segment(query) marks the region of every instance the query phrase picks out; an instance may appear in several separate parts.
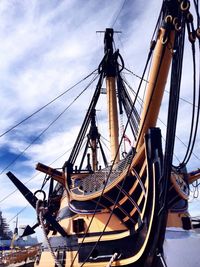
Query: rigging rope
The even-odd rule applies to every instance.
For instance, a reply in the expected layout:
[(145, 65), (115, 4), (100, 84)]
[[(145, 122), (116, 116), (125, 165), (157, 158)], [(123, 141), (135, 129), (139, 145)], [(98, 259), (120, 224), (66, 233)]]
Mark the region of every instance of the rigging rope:
[[(191, 143), (192, 149), (193, 147), (193, 145), (192, 147), (193, 143)], [(196, 135), (196, 134), (195, 133), (195, 135)], [(194, 142), (194, 139), (193, 140)], [(191, 150), (190, 151), (191, 153)], [(114, 209), (113, 208), (113, 210), (114, 210)], [(83, 264), (84, 264), (84, 263), (83, 262)], [(82, 264), (82, 266), (83, 266), (83, 265)]]
[[(154, 85), (150, 99), (149, 104), (148, 104), (146, 113), (144, 118), (143, 123), (140, 128), (140, 132), (137, 138), (138, 141), (141, 137), (142, 132), (145, 125), (146, 118), (151, 105), (152, 100), (155, 90), (158, 78), (159, 77), (160, 67), (163, 61), (164, 56), (166, 47), (166, 45), (165, 45), (162, 51), (160, 63), (159, 65), (157, 74)], [(151, 46), (150, 51), (153, 52), (154, 47), (152, 47)], [(138, 142), (136, 145), (136, 149), (137, 151)], [(150, 58), (149, 59), (150, 61)]]
[(199, 0), (195, 0), (197, 1), (193, 0), (194, 4), (197, 17), (197, 30), (200, 26), (200, 21), (199, 8)]
[[(192, 49), (193, 67), (193, 100), (192, 119), (191, 123), (190, 134), (187, 149), (183, 160), (181, 164), (178, 167), (180, 168), (186, 165), (189, 161), (191, 157), (195, 143), (196, 139), (199, 121), (200, 109), (200, 92), (198, 92), (198, 98), (197, 111), (195, 114), (196, 92), (196, 69), (195, 50), (195, 46), (194, 41), (190, 40)], [(189, 29), (188, 30), (188, 34), (190, 34)]]
[(98, 70), (96, 69), (93, 71), (88, 75), (70, 87), (62, 93), (43, 106), (25, 118), (19, 122), (12, 126), (4, 132), (1, 135), (0, 133), (0, 138), (2, 137), (20, 125), (35, 115), (54, 102), (64, 95), (72, 89), (74, 88), (82, 82), (88, 78)]
[[(101, 200), (105, 190), (110, 176), (116, 160), (117, 156), (119, 152), (120, 147), (122, 143), (123, 139), (121, 138), (116, 154), (114, 159), (107, 177), (106, 177), (103, 189), (102, 190), (95, 207), (93, 214), (86, 230), (83, 237), (81, 242), (79, 245), (78, 249), (70, 266), (71, 267), (73, 267), (73, 264), (75, 260), (76, 259), (88, 232), (93, 221), (99, 204)], [(141, 88), (144, 76), (145, 76), (146, 70), (147, 68), (152, 55), (153, 50), (151, 49), (150, 49), (146, 62), (142, 76), (142, 78), (140, 81), (134, 102), (126, 124), (124, 129), (124, 133), (125, 133), (129, 123), (130, 118), (134, 109), (135, 104)], [(99, 238), (95, 246), (96, 248), (96, 246), (100, 240)], [(111, 213), (111, 217), (112, 216), (114, 209), (113, 209)], [(88, 255), (88, 259), (89, 258), (92, 252)], [(105, 225), (104, 232), (107, 226), (108, 225)], [(117, 201), (116, 204), (117, 206)], [(108, 222), (109, 224), (109, 221)], [(102, 233), (103, 235), (103, 232)], [(100, 237), (101, 239), (101, 236)]]
[(193, 102), (192, 117), (190, 131), (189, 139), (187, 149), (183, 160), (180, 166), (180, 167), (186, 165), (189, 159), (190, 149), (192, 141), (193, 134), (194, 128), (195, 113), (195, 109), (196, 93), (196, 72), (195, 55), (195, 48), (194, 43), (192, 43), (192, 47), (193, 63), (193, 69), (194, 73), (193, 78)]
[(77, 97), (75, 97), (73, 101), (58, 115), (44, 130), (35, 138), (33, 140), (23, 151), (16, 156), (14, 160), (9, 163), (0, 173), (0, 175), (2, 174), (22, 156), (44, 133), (61, 117), (72, 105), (88, 88), (96, 79), (97, 78), (97, 74), (90, 82), (81, 92)]
[(167, 128), (165, 149), (165, 153), (163, 163), (162, 177), (164, 177), (165, 182), (163, 186), (164, 190), (162, 191), (162, 195), (160, 195), (160, 199), (162, 199), (162, 206), (160, 207), (159, 214), (160, 218), (159, 223), (160, 224), (159, 239), (157, 245), (157, 249), (158, 253), (163, 252), (163, 246), (165, 235), (167, 223), (168, 209), (168, 202), (169, 194), (168, 196), (169, 188), (169, 183), (171, 174), (173, 157), (174, 149), (175, 137), (177, 120), (179, 99), (180, 89), (180, 84), (182, 71), (183, 53), (184, 49), (185, 29), (185, 24), (183, 19), (182, 24), (182, 30), (180, 34), (176, 34), (175, 37), (173, 49), (175, 49), (176, 53), (174, 53), (172, 60), (171, 74), (170, 89), (170, 94), (168, 110)]
[[(144, 102), (143, 99), (138, 96), (138, 97), (137, 101), (140, 106), (141, 108)], [(124, 81), (129, 88), (133, 93), (135, 95), (136, 93), (135, 92), (131, 87), (125, 79)], [(184, 143), (176, 134), (176, 138), (186, 147), (188, 146), (185, 144)], [(159, 118), (158, 119), (167, 129), (167, 125)], [(193, 152), (193, 154), (200, 162), (200, 158), (198, 158), (196, 154)], [(174, 155), (178, 162), (180, 162), (180, 161), (176, 155), (175, 156), (175, 152)], [(166, 142), (166, 141), (162, 136), (163, 141)]]
[[(98, 239), (93, 246), (90, 252), (84, 261), (81, 265), (80, 267), (84, 266), (84, 265), (88, 260), (91, 256), (93, 252), (97, 246), (101, 239), (112, 217), (113, 213), (115, 209), (118, 204), (119, 200), (119, 198), (123, 189), (123, 187), (125, 183), (126, 179), (128, 176), (129, 170), (130, 172), (130, 166), (132, 165), (129, 165), (129, 166), (126, 173), (125, 177), (122, 182), (121, 187), (120, 185), (119, 191), (116, 197), (114, 204), (112, 205), (112, 209), (110, 213), (106, 223), (103, 229), (98, 238)], [(118, 154), (120, 145), (119, 147), (115, 157), (115, 158), (111, 167), (111, 171), (109, 173), (107, 178), (106, 179), (105, 184), (107, 185), (109, 177), (111, 174), (111, 172)], [(102, 196), (104, 191), (106, 186), (105, 186), (102, 191), (102, 193), (99, 198), (98, 201), (99, 204), (100, 202), (99, 200)], [(121, 143), (122, 141), (124, 139), (121, 139)], [(96, 213), (95, 211), (94, 215)], [(71, 267), (73, 266), (72, 264)], [(94, 218), (93, 216), (92, 218)]]
[[(126, 70), (131, 74), (136, 77), (140, 79), (142, 79), (139, 75), (135, 74), (134, 72), (130, 70), (125, 67), (123, 68)], [(179, 99), (193, 106), (194, 104), (182, 97), (179, 98)], [(130, 89), (133, 93), (134, 95), (135, 93), (135, 92), (133, 88), (129, 85), (127, 80), (124, 79), (125, 82)], [(148, 83), (150, 82), (146, 79), (143, 79), (143, 81), (147, 83)], [(169, 94), (169, 91), (165, 89), (164, 91)], [(195, 108), (198, 108), (197, 104), (196, 106), (195, 104)], [(142, 100), (141, 100), (142, 102), (144, 101)]]
[(90, 120), (90, 116), (92, 111), (95, 107), (98, 100), (100, 94), (103, 81), (103, 75), (102, 68), (100, 71), (100, 64), (99, 67), (99, 72), (100, 74), (98, 82), (90, 104), (86, 114), (80, 130), (77, 137), (71, 153), (68, 159), (68, 163), (73, 164), (74, 164), (78, 155), (81, 145), (86, 133)]
[(8, 222), (9, 223), (14, 220), (17, 216), (23, 212), (29, 205), (27, 205), (21, 209), (16, 215), (11, 218)]
[[(12, 195), (17, 192), (19, 192), (18, 189), (13, 190), (11, 193), (10, 193), (0, 200), (0, 204), (1, 203), (7, 199)], [(51, 166), (53, 164), (62, 157), (69, 152), (72, 148), (69, 149), (62, 154), (52, 162), (49, 164), (47, 165)], [(40, 173), (38, 173), (36, 174), (28, 180), (24, 182), (24, 185), (28, 184), (31, 180), (35, 179)]]
[(124, 69), (134, 76), (140, 79), (141, 81), (141, 79), (147, 83), (148, 83), (148, 80), (144, 79), (143, 77), (143, 80), (141, 76), (140, 78), (140, 76), (136, 74), (132, 71), (125, 67), (124, 68)]
[[(11, 192), (11, 193), (7, 195), (2, 199), (0, 200), (0, 204), (1, 203), (7, 199), (12, 195), (17, 192), (19, 192), (18, 189), (15, 189), (15, 190)], [(69, 149), (62, 154), (52, 162), (49, 164), (47, 165), (51, 166), (53, 164), (62, 157), (69, 152), (72, 148)], [(23, 208), (15, 215), (8, 221), (8, 223), (10, 222), (25, 210), (29, 205), (28, 205)], [(31, 181), (32, 180), (36, 178), (39, 174), (38, 172), (36, 175), (35, 175), (25, 182), (24, 183), (25, 185)]]
[[(81, 266), (83, 266), (90, 257), (92, 253), (98, 244), (108, 224), (110, 220), (114, 210), (115, 206), (115, 204), (113, 208), (113, 209), (102, 232), (99, 237), (89, 254), (84, 262)], [(98, 203), (100, 203), (101, 196), (103, 195), (104, 189), (103, 187), (102, 194), (100, 196), (99, 200), (98, 198)], [(161, 62), (162, 62), (163, 56), (164, 55), (164, 51), (163, 50), (163, 54), (161, 58)], [(119, 195), (118, 195), (116, 199), (116, 205), (118, 200)], [(105, 186), (106, 187), (108, 179), (106, 179)], [(125, 128), (125, 131), (128, 124), (128, 120)], [(121, 143), (120, 141), (119, 148), (121, 144)], [(151, 53), (153, 51), (150, 51), (150, 55)], [(124, 178), (123, 182), (123, 184), (125, 180)], [(94, 216), (91, 219), (91, 221), (94, 217)], [(150, 56), (148, 59), (150, 60)], [(138, 97), (134, 98), (137, 99), (137, 98)], [(116, 155), (118, 152), (117, 150), (117, 152)], [(146, 68), (145, 69), (146, 71)], [(142, 80), (141, 81), (142, 83)], [(139, 90), (138, 91), (139, 93)], [(130, 116), (129, 117), (130, 119)], [(115, 163), (115, 160), (114, 161)], [(123, 189), (123, 186), (122, 187)], [(95, 215), (95, 212), (94, 213)], [(80, 245), (81, 247), (81, 244)]]
[[(193, 103), (181, 97), (179, 97), (179, 99), (185, 102), (190, 105), (195, 106), (193, 107), (198, 108), (198, 106), (193, 104)], [(169, 94), (170, 92), (166, 90), (164, 91)]]
[(118, 253), (114, 253), (106, 267), (111, 267), (113, 262), (115, 261), (118, 255)]
[(40, 200), (39, 199), (36, 203), (36, 211), (39, 221), (40, 225), (41, 223), (43, 233), (49, 250), (55, 262), (58, 267), (62, 267), (62, 266), (56, 257), (55, 253), (54, 252), (50, 242), (48, 238), (46, 233), (45, 226), (43, 219), (43, 212), (45, 212), (45, 208), (41, 206), (42, 201)]
[(126, 2), (126, 0), (124, 0), (120, 8), (116, 17), (111, 25), (112, 25), (111, 28), (113, 28), (118, 19), (120, 14), (124, 7)]
[[(130, 85), (127, 80), (124, 79), (125, 84), (126, 84), (133, 93), (134, 95), (136, 94), (134, 90)], [(142, 107), (143, 103), (144, 103), (143, 99), (138, 96), (138, 97), (137, 101), (140, 106)], [(182, 144), (183, 145), (187, 148), (187, 146), (176, 134), (176, 137)], [(184, 101), (189, 104), (193, 106), (193, 104), (192, 103), (188, 101), (183, 98), (180, 97), (180, 100)], [(192, 155), (198, 160), (200, 161), (200, 159), (192, 150)], [(167, 129), (167, 125), (159, 118), (158, 119)], [(177, 157), (175, 154), (173, 155), (179, 160), (177, 161), (181, 162)], [(165, 92), (169, 94), (169, 91), (165, 90)], [(195, 104), (195, 108), (198, 108), (197, 104), (196, 106)]]

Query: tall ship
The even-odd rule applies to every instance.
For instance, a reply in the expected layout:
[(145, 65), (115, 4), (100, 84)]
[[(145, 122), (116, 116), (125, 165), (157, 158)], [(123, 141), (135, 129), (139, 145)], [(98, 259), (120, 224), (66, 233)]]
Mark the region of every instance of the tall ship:
[[(159, 267), (163, 266), (172, 267), (196, 267), (200, 265), (200, 236), (198, 232), (199, 222), (192, 219), (188, 210), (188, 204), (190, 189), (190, 185), (200, 178), (200, 171), (197, 166), (195, 170), (188, 172), (187, 168), (196, 141), (199, 118), (200, 99), (199, 84), (199, 68), (200, 22), (197, 0), (192, 3), (187, 0), (164, 0), (158, 18), (154, 34), (155, 38), (151, 41), (146, 63), (137, 91), (130, 93), (131, 87), (124, 77), (124, 72), (128, 71), (120, 51), (114, 46), (115, 30), (111, 28), (106, 29), (104, 35), (104, 49), (102, 59), (95, 72), (97, 81), (91, 100), (70, 155), (58, 170), (42, 163), (37, 164), (36, 169), (45, 174), (45, 184), (49, 184), (48, 195), (42, 188), (33, 193), (11, 171), (6, 174), (36, 211), (38, 223), (25, 234), (31, 233), (38, 225), (42, 227), (45, 239), (42, 249), (35, 262), (35, 267), (53, 266), (64, 267), (109, 267), (113, 266), (136, 267)], [(185, 49), (191, 49), (193, 54), (193, 79), (191, 79), (189, 91), (193, 94), (194, 101), (193, 105), (191, 126), (189, 141), (184, 158), (177, 167), (173, 165), (174, 145), (175, 141), (178, 116), (181, 87), (183, 62), (184, 53)], [(165, 137), (157, 126), (158, 117), (166, 84), (169, 89), (166, 132)], [(110, 147), (110, 153), (105, 152), (101, 137), (108, 131)], [(106, 109), (102, 128), (97, 120), (99, 105)], [(144, 102), (140, 97), (140, 93), (146, 87)], [(148, 79), (144, 78), (150, 68)], [(120, 124), (122, 115), (124, 122)], [(107, 120), (109, 125), (104, 126)]]

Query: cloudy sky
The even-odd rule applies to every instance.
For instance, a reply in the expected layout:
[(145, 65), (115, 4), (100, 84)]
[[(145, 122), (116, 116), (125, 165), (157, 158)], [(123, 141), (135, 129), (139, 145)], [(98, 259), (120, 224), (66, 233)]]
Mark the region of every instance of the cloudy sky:
[[(111, 27), (122, 33), (115, 35), (115, 45), (120, 51), (125, 61), (126, 67), (138, 75), (142, 74), (149, 46), (149, 42), (153, 32), (161, 4), (158, 0), (145, 1), (125, 0), (34, 0), (0, 0), (0, 97), (1, 101), (0, 110), (1, 125), (0, 130), (0, 178), (1, 182), (0, 195), (0, 208), (12, 228), (16, 214), (19, 213), (19, 224), (33, 224), (36, 220), (35, 212), (18, 192), (14, 192), (15, 188), (6, 176), (6, 171), (11, 171), (25, 183), (33, 192), (40, 187), (44, 177), (33, 169), (38, 161), (48, 165), (54, 162), (52, 166), (61, 167), (69, 154), (84, 114), (87, 108), (87, 97), (83, 93), (81, 104), (77, 102), (68, 108), (68, 106), (90, 81), (95, 76), (90, 76), (87, 80), (74, 88), (50, 105), (22, 124), (5, 134), (11, 128), (88, 75), (98, 67), (103, 55), (103, 34), (96, 32)], [(178, 133), (182, 141), (187, 143), (188, 133), (187, 119), (180, 117), (180, 123), (181, 129)], [(192, 160), (191, 169), (200, 167), (200, 161), (198, 157), (200, 148), (197, 143)], [(182, 95), (191, 101), (188, 88), (193, 86), (186, 80)], [(181, 101), (183, 114), (190, 114), (192, 106), (183, 101)], [(180, 157), (184, 155), (185, 147), (181, 142), (177, 141), (176, 147)], [(131, 77), (130, 81), (135, 90), (139, 80), (135, 77)], [(67, 108), (65, 113), (49, 128), (47, 127)], [(165, 131), (164, 126), (160, 122), (160, 127)], [(94, 86), (89, 93), (91, 97)]]

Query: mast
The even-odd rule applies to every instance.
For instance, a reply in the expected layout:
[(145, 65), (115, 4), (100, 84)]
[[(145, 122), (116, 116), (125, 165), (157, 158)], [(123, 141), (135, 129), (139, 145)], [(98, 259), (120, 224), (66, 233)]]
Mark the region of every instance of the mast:
[(104, 48), (106, 64), (105, 68), (106, 78), (107, 103), (108, 108), (109, 124), (110, 145), (111, 149), (111, 161), (115, 161), (115, 163), (118, 163), (120, 159), (119, 156), (118, 150), (119, 142), (118, 133), (119, 135), (118, 115), (117, 108), (116, 85), (116, 70), (117, 58), (117, 54), (113, 53), (113, 33), (114, 33), (113, 29), (107, 28), (105, 33), (104, 42)]
[(165, 87), (172, 58), (173, 52), (174, 35), (174, 30), (169, 30), (169, 26), (172, 22), (172, 16), (167, 16), (165, 20), (165, 27), (160, 28), (158, 35), (153, 58), (149, 81), (146, 92), (143, 111), (141, 115), (141, 118), (138, 135), (138, 140), (136, 146), (137, 152), (144, 142), (144, 136), (147, 132), (149, 128), (156, 126), (158, 116)]
[(90, 142), (92, 157), (92, 169), (93, 171), (97, 171), (98, 166), (97, 153), (97, 144), (99, 137), (98, 129), (97, 129), (95, 117), (96, 115), (96, 111), (95, 108), (92, 112), (91, 117), (91, 125), (89, 134)]
[(14, 244), (16, 239), (18, 235), (18, 216), (17, 216), (16, 220), (15, 224), (16, 223), (14, 230), (13, 236), (11, 242), (10, 249), (14, 249)]

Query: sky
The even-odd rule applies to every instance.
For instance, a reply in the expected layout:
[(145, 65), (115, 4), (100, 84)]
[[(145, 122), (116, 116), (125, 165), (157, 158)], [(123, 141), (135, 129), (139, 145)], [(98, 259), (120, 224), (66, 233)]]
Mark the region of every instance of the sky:
[[(111, 27), (122, 33), (115, 34), (115, 45), (119, 50), (125, 61), (125, 66), (141, 77), (147, 55), (150, 41), (161, 5), (161, 1), (157, 0), (145, 1), (123, 0), (0, 0), (0, 97), (1, 101), (0, 110), (0, 178), (1, 182), (0, 193), (0, 208), (10, 225), (11, 229), (13, 229), (17, 213), (19, 213), (19, 224), (28, 224), (32, 225), (37, 221), (35, 212), (7, 178), (6, 172), (11, 171), (33, 192), (40, 188), (44, 176), (35, 170), (35, 165), (39, 162), (58, 168), (66, 161), (74, 142), (86, 110), (88, 97), (84, 94), (81, 99), (81, 104), (77, 102), (70, 104), (89, 82), (93, 76), (71, 90), (56, 101), (17, 127), (5, 134), (4, 133), (81, 80), (97, 68), (103, 56), (103, 34), (98, 32)], [(179, 117), (179, 122), (180, 129), (177, 133), (183, 142), (187, 144), (188, 134), (188, 123), (191, 105), (181, 100), (181, 109)], [(191, 74), (183, 76), (184, 82), (182, 97), (191, 100)], [(200, 168), (200, 161), (198, 156), (200, 151), (199, 142), (196, 143), (191, 165), (189, 166), (190, 170)], [(182, 158), (185, 151), (184, 145), (178, 140), (176, 144), (177, 156)], [(139, 81), (137, 77), (130, 77), (130, 81), (135, 90)], [(200, 206), (196, 199), (193, 211), (195, 215), (199, 215), (198, 210)], [(161, 111), (161, 119), (166, 120), (165, 111)], [(158, 123), (164, 133), (166, 127), (159, 121)], [(190, 52), (185, 52), (187, 59), (191, 59)], [(162, 105), (166, 107), (167, 92)], [(66, 111), (57, 121), (56, 119), (67, 107)], [(190, 66), (187, 60), (186, 65), (186, 73)], [(55, 119), (56, 121), (52, 126), (47, 128)], [(94, 86), (89, 93), (91, 97)]]

